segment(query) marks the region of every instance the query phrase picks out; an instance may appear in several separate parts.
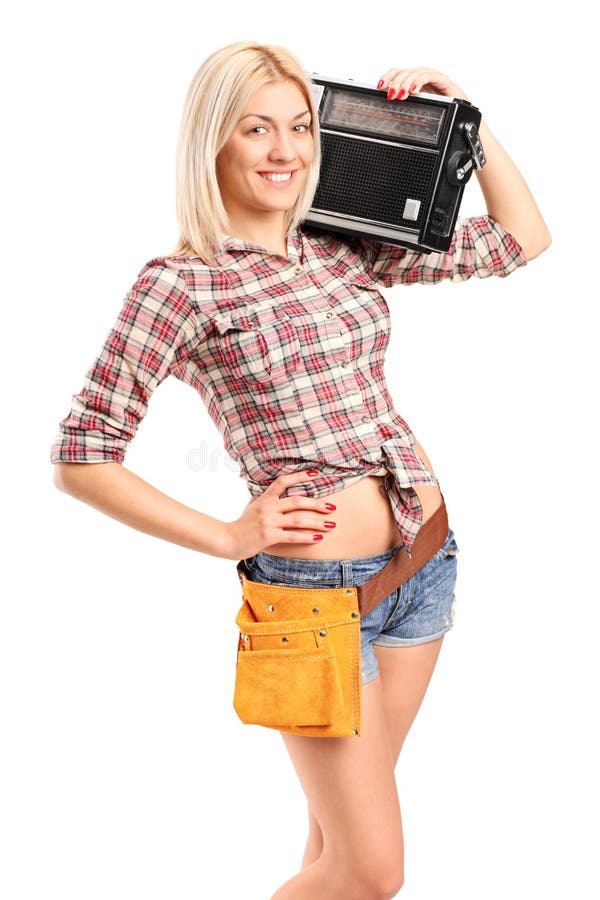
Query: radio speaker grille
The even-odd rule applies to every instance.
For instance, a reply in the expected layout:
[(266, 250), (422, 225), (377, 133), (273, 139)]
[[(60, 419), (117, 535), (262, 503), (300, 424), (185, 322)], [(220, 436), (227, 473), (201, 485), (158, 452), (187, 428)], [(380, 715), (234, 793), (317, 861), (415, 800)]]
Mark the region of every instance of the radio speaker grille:
[[(438, 155), (337, 135), (321, 134), (322, 159), (319, 182), (312, 206), (378, 222), (411, 227), (419, 227), (426, 212), (434, 185), (433, 177)], [(403, 214), (407, 197), (421, 201), (418, 220), (405, 220)]]

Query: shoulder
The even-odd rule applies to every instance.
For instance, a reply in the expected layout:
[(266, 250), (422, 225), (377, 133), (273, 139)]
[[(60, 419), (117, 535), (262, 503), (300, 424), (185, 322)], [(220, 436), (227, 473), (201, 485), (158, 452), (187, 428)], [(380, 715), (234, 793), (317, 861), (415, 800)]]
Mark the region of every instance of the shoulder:
[(226, 277), (224, 270), (216, 266), (209, 266), (198, 256), (190, 257), (156, 256), (146, 262), (140, 271), (138, 277), (145, 277), (163, 280), (167, 282), (173, 282), (180, 280), (189, 285), (213, 284)]
[(341, 263), (362, 269), (370, 267), (371, 260), (370, 256), (371, 246), (370, 242), (358, 236), (354, 236), (303, 225), (299, 230), (302, 235), (303, 240), (310, 244), (312, 251), (325, 264), (335, 265)]

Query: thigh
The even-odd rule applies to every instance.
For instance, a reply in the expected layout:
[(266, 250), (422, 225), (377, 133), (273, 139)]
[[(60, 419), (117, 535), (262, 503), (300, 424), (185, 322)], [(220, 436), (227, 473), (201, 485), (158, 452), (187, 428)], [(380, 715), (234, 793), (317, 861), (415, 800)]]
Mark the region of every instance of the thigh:
[(382, 873), (396, 874), (403, 863), (403, 843), (402, 824), (389, 737), (386, 724), (380, 677), (362, 687), (362, 732), (360, 737), (338, 738), (308, 737), (281, 733), (312, 812), (318, 821), (323, 835), (324, 853), (356, 872), (356, 877), (365, 882), (382, 877)]
[(421, 705), (432, 676), (442, 646), (443, 636), (435, 640), (408, 647), (385, 647), (374, 645), (373, 649), (377, 658), (382, 690), (382, 699), (387, 729), (389, 734), (392, 759), (395, 766), (404, 741)]

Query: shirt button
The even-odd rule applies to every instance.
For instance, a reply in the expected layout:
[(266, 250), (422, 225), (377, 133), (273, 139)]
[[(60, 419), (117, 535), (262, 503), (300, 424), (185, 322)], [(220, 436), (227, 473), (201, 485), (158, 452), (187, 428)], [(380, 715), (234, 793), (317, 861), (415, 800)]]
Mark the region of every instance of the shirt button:
[(330, 311), (326, 313), (326, 318), (328, 319), (332, 319), (334, 315), (333, 312)]
[(294, 273), (296, 274), (300, 274), (303, 270), (302, 266), (299, 264), (295, 264), (293, 268)]
[(362, 416), (361, 418), (361, 422), (365, 423), (365, 424), (370, 422), (370, 418), (367, 416)]
[(345, 361), (341, 363), (341, 366), (346, 368), (350, 366), (351, 364), (352, 363), (348, 360)]

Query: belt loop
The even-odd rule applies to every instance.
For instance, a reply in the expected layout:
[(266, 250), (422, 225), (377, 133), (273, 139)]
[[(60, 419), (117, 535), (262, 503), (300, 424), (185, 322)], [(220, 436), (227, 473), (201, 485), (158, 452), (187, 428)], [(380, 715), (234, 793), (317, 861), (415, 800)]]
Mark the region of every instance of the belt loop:
[(352, 580), (352, 559), (341, 559), (340, 561), (342, 572), (341, 571), (342, 581), (342, 586), (351, 586)]

